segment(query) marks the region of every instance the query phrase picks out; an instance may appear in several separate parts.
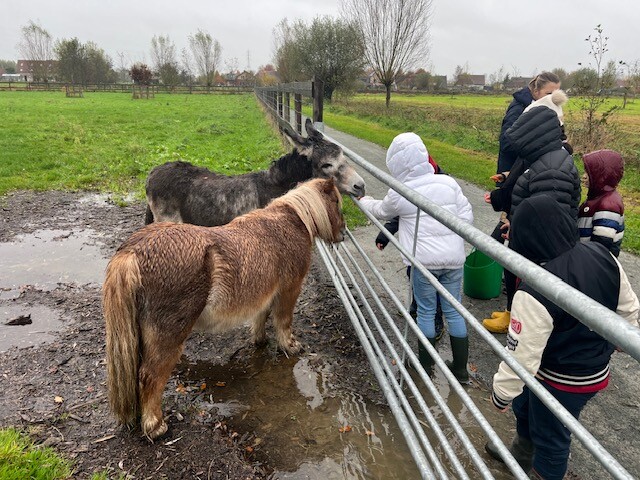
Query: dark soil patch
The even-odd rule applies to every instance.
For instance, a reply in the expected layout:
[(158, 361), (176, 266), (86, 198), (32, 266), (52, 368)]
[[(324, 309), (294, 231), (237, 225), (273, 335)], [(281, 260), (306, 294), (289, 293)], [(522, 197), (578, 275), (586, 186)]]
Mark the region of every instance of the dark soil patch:
[[(111, 474), (129, 474), (138, 478), (225, 478), (230, 479), (265, 478), (274, 470), (267, 455), (253, 443), (253, 431), (235, 431), (217, 411), (208, 407), (197, 388), (176, 391), (184, 364), (179, 364), (165, 391), (163, 407), (169, 426), (168, 434), (152, 445), (137, 431), (127, 431), (116, 424), (108, 409), (105, 385), (105, 340), (99, 288), (85, 285), (65, 284), (50, 292), (39, 291), (27, 285), (22, 287), (20, 297), (14, 300), (0, 300), (0, 307), (10, 305), (30, 306), (43, 305), (56, 310), (66, 325), (51, 344), (21, 349), (13, 348), (0, 355), (1, 375), (0, 426), (15, 426), (29, 432), (37, 442), (53, 446), (75, 462), (74, 478), (87, 478), (96, 472), (107, 471)], [(143, 225), (144, 204), (138, 202), (122, 207), (100, 200), (85, 201), (87, 193), (51, 192), (17, 192), (2, 199), (0, 218), (0, 241), (7, 242), (19, 234), (31, 233), (40, 229), (92, 229), (101, 235), (106, 257), (110, 257), (129, 234)], [(313, 353), (315, 359), (319, 356), (341, 374), (336, 380), (343, 391), (356, 391), (373, 403), (382, 403), (383, 399), (342, 306), (324, 272), (324, 267), (316, 262), (312, 268), (299, 301), (293, 328), (305, 348), (303, 355)], [(222, 335), (191, 335), (184, 351), (190, 362), (206, 361), (215, 364), (246, 361), (256, 351), (249, 341), (248, 329), (240, 328)], [(275, 357), (281, 355), (271, 343), (260, 354)]]

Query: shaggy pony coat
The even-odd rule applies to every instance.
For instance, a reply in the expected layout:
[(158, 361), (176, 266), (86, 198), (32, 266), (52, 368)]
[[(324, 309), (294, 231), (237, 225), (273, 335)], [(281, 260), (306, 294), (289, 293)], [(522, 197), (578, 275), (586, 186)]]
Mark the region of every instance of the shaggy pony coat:
[(278, 346), (287, 353), (297, 353), (301, 346), (290, 331), (294, 308), (310, 264), (313, 241), (316, 236), (328, 242), (341, 241), (344, 222), (341, 211), (341, 197), (333, 181), (316, 179), (305, 183), (261, 209), (237, 218), (225, 226), (203, 227), (186, 224), (154, 223), (135, 232), (124, 242), (108, 265), (103, 290), (103, 307), (106, 324), (108, 389), (111, 409), (121, 423), (131, 425), (141, 416), (142, 431), (151, 440), (165, 433), (168, 428), (162, 417), (161, 400), (165, 385), (181, 354), (184, 342), (193, 329), (212, 332), (224, 330), (248, 321), (252, 323), (253, 342), (260, 344), (266, 342), (265, 325), (268, 315), (272, 312)]

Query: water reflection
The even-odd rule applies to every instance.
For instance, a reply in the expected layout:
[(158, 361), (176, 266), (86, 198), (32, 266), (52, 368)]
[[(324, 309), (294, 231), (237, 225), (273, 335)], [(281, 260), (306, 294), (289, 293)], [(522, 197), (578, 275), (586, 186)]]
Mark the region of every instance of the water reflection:
[(39, 290), (48, 291), (55, 289), (59, 284), (69, 283), (84, 284), (98, 284), (102, 282), (107, 260), (101, 252), (98, 241), (99, 235), (91, 229), (81, 230), (39, 230), (30, 234), (20, 235), (10, 242), (0, 243), (0, 299), (19, 298), (21, 286), (29, 285)]
[[(62, 323), (57, 313), (53, 310), (43, 306), (12, 305), (8, 306), (4, 305), (0, 307), (0, 352), (7, 351), (10, 347), (15, 346), (22, 348), (48, 342), (53, 340), (53, 333), (62, 328)], [(20, 316), (26, 316), (29, 315), (32, 323), (25, 325), (16, 325), (12, 326), (6, 325), (8, 321)]]

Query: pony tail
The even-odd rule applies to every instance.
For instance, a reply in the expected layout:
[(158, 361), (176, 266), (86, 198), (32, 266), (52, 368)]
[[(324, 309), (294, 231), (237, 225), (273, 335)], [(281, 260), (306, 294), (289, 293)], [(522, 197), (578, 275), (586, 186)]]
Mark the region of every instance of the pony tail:
[(106, 325), (106, 345), (107, 385), (111, 410), (121, 423), (128, 425), (135, 422), (140, 412), (138, 388), (139, 350), (139, 332), (137, 314), (136, 294), (141, 287), (141, 279), (139, 267), (135, 254), (131, 252), (119, 252), (110, 262), (106, 271), (106, 277), (103, 287), (103, 308)]

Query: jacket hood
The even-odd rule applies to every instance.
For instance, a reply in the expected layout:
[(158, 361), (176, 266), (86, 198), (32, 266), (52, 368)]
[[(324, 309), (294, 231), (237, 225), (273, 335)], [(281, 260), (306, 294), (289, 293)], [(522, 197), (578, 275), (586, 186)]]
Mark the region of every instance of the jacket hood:
[(534, 100), (531, 92), (528, 87), (525, 87), (513, 93), (513, 98), (519, 103), (525, 107), (529, 106)]
[(395, 137), (387, 151), (386, 162), (388, 168), (393, 177), (402, 182), (428, 174), (434, 174), (434, 167), (428, 162), (429, 155), (426, 147), (418, 135), (411, 132), (406, 132)]
[(584, 155), (583, 160), (585, 170), (589, 178), (588, 199), (594, 198), (603, 194), (614, 190), (622, 179), (624, 172), (624, 162), (622, 156), (617, 152), (610, 150), (600, 150)]
[(512, 151), (516, 152), (518, 156), (524, 158), (529, 165), (538, 158), (548, 152), (561, 149), (562, 147), (562, 138), (563, 134), (559, 118), (555, 111), (545, 106), (537, 106), (522, 114), (507, 131), (505, 134), (505, 140)]
[(514, 214), (511, 224), (509, 244), (510, 248), (537, 264), (545, 263), (559, 256), (574, 247), (578, 241), (579, 237), (576, 221), (567, 210), (553, 198), (545, 194), (530, 197), (522, 201)]

